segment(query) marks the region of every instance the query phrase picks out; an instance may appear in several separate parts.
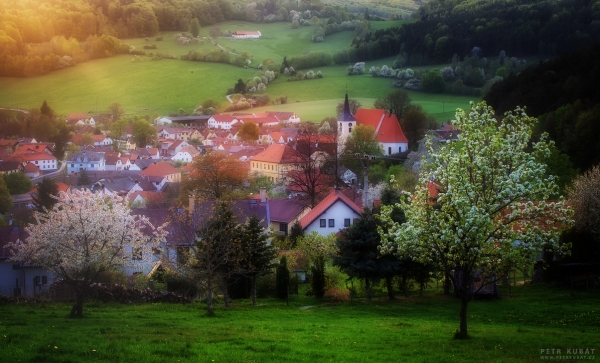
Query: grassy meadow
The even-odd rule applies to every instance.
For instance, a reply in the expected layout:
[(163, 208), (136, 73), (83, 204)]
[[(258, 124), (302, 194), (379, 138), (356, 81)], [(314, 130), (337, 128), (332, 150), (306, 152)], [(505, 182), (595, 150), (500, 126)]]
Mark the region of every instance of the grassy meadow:
[[(190, 114), (196, 106), (206, 99), (212, 98), (226, 105), (225, 94), (240, 78), (245, 80), (254, 76), (256, 69), (246, 69), (230, 65), (167, 59), (153, 61), (148, 57), (140, 57), (140, 62), (133, 62), (133, 55), (121, 55), (110, 58), (95, 60), (39, 77), (25, 78), (0, 78), (0, 107), (29, 109), (39, 107), (45, 99), (58, 114), (67, 114), (73, 112), (104, 112), (113, 101), (121, 103), (129, 115), (166, 115), (177, 112), (181, 107)], [(375, 99), (386, 95), (394, 90), (391, 79), (374, 78), (367, 74), (358, 76), (348, 76), (344, 66), (330, 66), (312, 70), (321, 72), (325, 78), (290, 82), (284, 74), (267, 86), (266, 92), (273, 98), (283, 95), (288, 95), (288, 104), (273, 106), (265, 109), (296, 111), (303, 120), (319, 121), (328, 116), (335, 116), (335, 105), (342, 101), (347, 89), (351, 98), (357, 99), (366, 107), (371, 107)], [(266, 58), (271, 58), (280, 63), (284, 56), (292, 56), (313, 51), (336, 51), (349, 48), (353, 32), (342, 32), (329, 36), (323, 43), (311, 43), (310, 38), (314, 32), (314, 27), (301, 27), (293, 30), (289, 23), (259, 24), (243, 22), (227, 22), (217, 25), (222, 30), (260, 30), (264, 37), (257, 40), (234, 40), (220, 37), (217, 42), (231, 52), (249, 51), (253, 56), (252, 66), (256, 66)], [(409, 92), (414, 103), (420, 104), (441, 122), (452, 118), (457, 107), (466, 108), (472, 98), (464, 96), (440, 95), (417, 92)], [(140, 39), (129, 39), (125, 42), (141, 50), (145, 44), (157, 44), (157, 50), (146, 50), (147, 53), (154, 52), (170, 53), (178, 57), (192, 50), (208, 51), (216, 47), (205, 40), (203, 44), (183, 46), (177, 44), (173, 32), (164, 32), (162, 41)], [(394, 58), (389, 58), (367, 63), (367, 70), (372, 66), (391, 65)], [(401, 21), (388, 22), (373, 22), (373, 27), (398, 26)], [(211, 28), (201, 28), (200, 37), (207, 36)]]
[(469, 326), (471, 338), (464, 341), (452, 340), (453, 332), (458, 326), (459, 300), (431, 290), (421, 296), (415, 296), (389, 301), (382, 299), (369, 302), (358, 300), (338, 304), (303, 296), (292, 296), (290, 304), (272, 299), (260, 299), (258, 307), (253, 307), (246, 301), (234, 301), (232, 308), (217, 307), (213, 318), (206, 317), (204, 303), (180, 304), (139, 304), (125, 305), (91, 302), (84, 304), (85, 316), (81, 319), (68, 318), (69, 305), (60, 303), (0, 304), (0, 349), (3, 361), (14, 362), (337, 362), (539, 362), (541, 349), (596, 349), (595, 357), (600, 356), (600, 317), (598, 293), (578, 291), (572, 297), (568, 289), (528, 284), (512, 288), (512, 297), (504, 296), (501, 300), (473, 301), (469, 306)]

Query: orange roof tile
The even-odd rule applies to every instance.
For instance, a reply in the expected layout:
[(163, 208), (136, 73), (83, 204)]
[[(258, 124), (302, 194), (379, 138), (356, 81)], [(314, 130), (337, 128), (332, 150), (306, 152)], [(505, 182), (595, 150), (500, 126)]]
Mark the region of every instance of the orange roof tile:
[(161, 163), (152, 164), (138, 175), (148, 177), (153, 176), (166, 177), (164, 176), (180, 173), (178, 169), (165, 162), (159, 162)]
[(373, 127), (376, 132), (376, 141), (383, 143), (407, 143), (408, 141), (402, 130), (399, 122), (395, 114), (388, 114), (385, 110), (377, 109), (371, 109), (359, 108), (354, 116), (359, 124), (365, 125)]
[(302, 160), (297, 152), (290, 147), (284, 144), (274, 144), (262, 152), (256, 155), (251, 159), (254, 161), (258, 161), (276, 163), (280, 164), (285, 163), (299, 162)]

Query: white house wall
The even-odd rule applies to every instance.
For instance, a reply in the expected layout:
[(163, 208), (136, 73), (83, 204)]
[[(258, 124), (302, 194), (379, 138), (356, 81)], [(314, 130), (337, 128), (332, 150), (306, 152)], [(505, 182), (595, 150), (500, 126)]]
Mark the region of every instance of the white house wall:
[[(350, 219), (350, 224), (353, 223), (355, 218), (359, 218), (361, 216), (350, 208), (342, 201), (338, 200), (333, 205), (317, 218), (305, 229), (305, 233), (309, 233), (315, 231), (321, 235), (326, 236), (332, 233), (336, 233), (342, 229), (346, 228), (344, 225), (344, 219)], [(320, 227), (320, 219), (326, 219), (326, 225), (324, 228)], [(334, 227), (329, 227), (329, 220), (334, 219)]]

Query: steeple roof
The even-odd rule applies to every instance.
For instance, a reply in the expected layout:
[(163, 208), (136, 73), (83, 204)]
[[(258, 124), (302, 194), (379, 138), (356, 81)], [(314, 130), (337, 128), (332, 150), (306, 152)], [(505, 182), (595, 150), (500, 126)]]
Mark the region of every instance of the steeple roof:
[(351, 114), (348, 97), (347, 91), (345, 97), (343, 112), (342, 113), (338, 119), (338, 121), (356, 121), (355, 117)]

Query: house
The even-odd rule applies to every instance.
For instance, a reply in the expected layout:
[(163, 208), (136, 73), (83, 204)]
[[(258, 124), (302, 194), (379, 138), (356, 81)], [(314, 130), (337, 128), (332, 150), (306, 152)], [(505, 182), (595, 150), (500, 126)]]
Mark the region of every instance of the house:
[(105, 156), (105, 170), (110, 171), (110, 170), (119, 171), (123, 170), (123, 164), (120, 153), (106, 153)]
[(8, 174), (21, 171), (22, 166), (20, 161), (9, 161), (8, 160), (0, 162), (0, 174)]
[(348, 94), (346, 93), (342, 115), (338, 119), (338, 148), (342, 147), (356, 125), (359, 124), (372, 127), (375, 131), (375, 139), (379, 144), (385, 155), (390, 155), (407, 151), (408, 149), (408, 141), (395, 114), (389, 113), (384, 110), (378, 109), (373, 109), (359, 108), (354, 116), (351, 112), (348, 100)]
[(38, 177), (42, 174), (40, 168), (36, 165), (33, 163), (28, 163), (24, 166), (23, 171), (28, 178), (34, 178)]
[(230, 130), (235, 124), (239, 122), (239, 120), (235, 116), (223, 114), (210, 115), (212, 116), (208, 120), (208, 127), (212, 129), (217, 129)]
[(363, 210), (357, 204), (338, 190), (332, 190), (332, 192), (319, 203), (303, 217), (299, 220), (304, 232), (309, 233), (315, 231), (321, 235), (327, 236), (331, 233), (336, 233), (342, 229), (350, 226), (355, 220), (361, 216)]
[(177, 183), (181, 182), (181, 171), (166, 162), (158, 162), (160, 163), (155, 163), (149, 166), (138, 175), (145, 177), (160, 177), (165, 178), (168, 182), (173, 183)]
[(73, 126), (83, 126), (89, 122), (88, 114), (86, 113), (72, 113), (66, 116), (66, 123)]
[(28, 235), (23, 227), (11, 226), (0, 227), (0, 295), (11, 296), (33, 297), (40, 294), (48, 291), (51, 282), (54, 276), (51, 272), (40, 267), (16, 261), (8, 261), (13, 255), (8, 245), (18, 240), (25, 241)]
[(234, 39), (259, 39), (262, 35), (260, 31), (244, 31), (236, 30), (232, 35), (233, 40)]
[(104, 171), (106, 166), (106, 162), (103, 155), (92, 151), (85, 150), (70, 155), (67, 160), (67, 165), (68, 173), (78, 172), (82, 170), (93, 171)]
[(285, 124), (291, 123), (292, 124), (299, 124), (301, 120), (299, 116), (294, 112), (272, 111), (266, 111), (266, 115), (269, 116), (275, 117), (281, 122)]
[(135, 141), (131, 138), (127, 138), (125, 145), (125, 150), (134, 150), (136, 149), (136, 145)]
[(253, 156), (250, 163), (250, 171), (267, 176), (271, 182), (276, 182), (286, 177), (287, 173), (291, 170), (297, 169), (298, 164), (302, 163), (302, 156), (289, 146), (281, 144), (273, 144), (263, 151)]
[(109, 146), (113, 144), (113, 139), (105, 135), (101, 134), (102, 135), (92, 135), (94, 144), (94, 146)]
[(303, 202), (293, 199), (285, 198), (269, 199), (270, 217), (271, 217), (270, 224), (272, 230), (277, 234), (287, 236), (291, 231), (292, 226), (304, 216), (308, 213), (310, 209), (305, 207)]
[(183, 148), (172, 157), (171, 160), (176, 161), (184, 162), (188, 163), (193, 161), (193, 158), (200, 154), (200, 153), (195, 147), (191, 146), (187, 146)]
[(129, 195), (129, 201), (132, 206), (132, 208), (137, 207), (144, 207), (148, 204), (158, 204), (165, 203), (167, 199), (165, 193), (156, 191), (135, 191)]
[(29, 163), (36, 165), (42, 172), (44, 171), (57, 170), (57, 160), (55, 156), (46, 152), (15, 152), (6, 160), (11, 161), (15, 161), (19, 162), (24, 166)]

